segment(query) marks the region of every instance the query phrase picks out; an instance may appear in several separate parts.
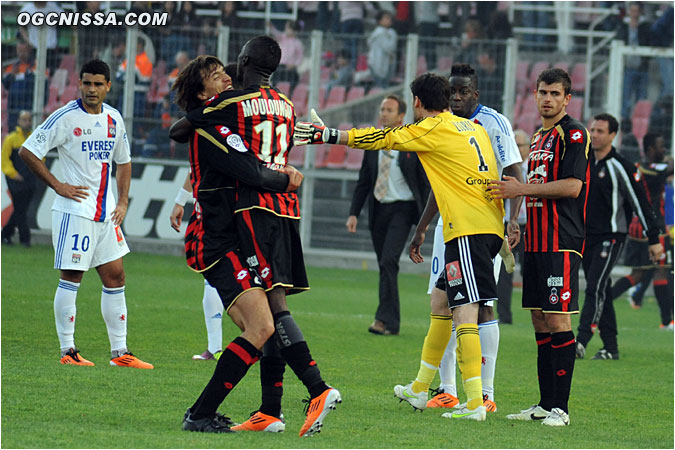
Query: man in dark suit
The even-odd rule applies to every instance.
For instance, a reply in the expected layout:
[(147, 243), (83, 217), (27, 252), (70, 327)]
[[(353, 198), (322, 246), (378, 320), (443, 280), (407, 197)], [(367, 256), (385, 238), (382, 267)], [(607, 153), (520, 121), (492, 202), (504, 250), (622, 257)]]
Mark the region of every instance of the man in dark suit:
[[(397, 279), (399, 268), (399, 260), (412, 226), (416, 224), (424, 208), (430, 187), (422, 166), (415, 153), (391, 151), (365, 152), (346, 225), (349, 232), (355, 233), (360, 212), (367, 200), (369, 213), (369, 227), (378, 262), (380, 272), (379, 291), (379, 303), (373, 324), (367, 329), (372, 333), (382, 335), (399, 335), (400, 319), (400, 308)], [(382, 126), (390, 128), (402, 125), (407, 105), (399, 97), (391, 95), (385, 98), (380, 105), (380, 122)]]

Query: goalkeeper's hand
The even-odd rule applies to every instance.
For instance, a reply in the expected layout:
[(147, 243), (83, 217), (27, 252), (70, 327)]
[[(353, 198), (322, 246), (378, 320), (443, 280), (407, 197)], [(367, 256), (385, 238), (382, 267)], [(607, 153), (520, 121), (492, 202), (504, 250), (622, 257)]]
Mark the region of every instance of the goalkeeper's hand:
[(293, 136), (294, 145), (320, 144), (324, 143), (335, 144), (339, 142), (339, 130), (327, 127), (325, 125), (314, 109), (312, 107), (310, 114), (312, 122), (297, 122), (295, 128)]

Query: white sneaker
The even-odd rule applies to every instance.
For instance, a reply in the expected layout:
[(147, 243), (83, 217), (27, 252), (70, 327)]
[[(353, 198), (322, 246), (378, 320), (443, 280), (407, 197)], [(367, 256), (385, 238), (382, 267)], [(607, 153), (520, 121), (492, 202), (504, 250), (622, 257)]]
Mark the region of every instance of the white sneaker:
[(535, 420), (542, 420), (548, 417), (550, 413), (538, 405), (534, 405), (529, 408), (524, 410), (521, 410), (520, 413), (510, 414), (506, 416), (507, 419), (516, 420), (528, 421)]
[(570, 423), (569, 415), (559, 408), (553, 408), (547, 417), (542, 421), (542, 425), (555, 426), (568, 426)]
[(466, 407), (460, 408), (456, 408), (451, 412), (449, 412), (442, 414), (442, 417), (452, 419), (466, 419), (480, 421), (486, 421), (486, 408), (482, 405), (473, 410), (469, 409)]
[(412, 382), (407, 385), (396, 385), (394, 388), (394, 395), (402, 401), (406, 401), (412, 405), (414, 409), (417, 409), (421, 411), (425, 409), (428, 399), (428, 392), (424, 391), (425, 392), (415, 393), (412, 390)]

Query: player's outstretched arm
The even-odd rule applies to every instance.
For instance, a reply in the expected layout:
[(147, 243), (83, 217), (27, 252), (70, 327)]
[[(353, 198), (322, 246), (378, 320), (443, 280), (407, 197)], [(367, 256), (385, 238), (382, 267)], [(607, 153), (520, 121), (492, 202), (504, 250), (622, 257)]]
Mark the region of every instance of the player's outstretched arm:
[(310, 115), (312, 122), (304, 122), (300, 121), (296, 123), (293, 138), (295, 145), (320, 144), (326, 143), (331, 144), (336, 144), (347, 145), (348, 141), (347, 133), (333, 128), (326, 127), (324, 123), (312, 107)]
[(49, 170), (43, 161), (36, 156), (30, 151), (24, 147), (19, 150), (19, 155), (32, 172), (59, 195), (79, 202), (84, 199), (89, 195), (87, 186), (76, 186), (60, 182)]
[(187, 143), (194, 130), (193, 126), (186, 117), (184, 117), (173, 123), (170, 129), (169, 134), (170, 138), (175, 141), (181, 143)]

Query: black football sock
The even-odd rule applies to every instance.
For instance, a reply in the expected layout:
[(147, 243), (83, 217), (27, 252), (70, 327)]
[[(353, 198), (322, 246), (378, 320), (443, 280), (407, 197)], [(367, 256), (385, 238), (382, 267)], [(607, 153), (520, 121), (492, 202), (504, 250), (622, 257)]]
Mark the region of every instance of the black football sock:
[(568, 404), (575, 361), (575, 337), (572, 331), (551, 333), (551, 345), (552, 375), (554, 379), (554, 388), (555, 390), (553, 406), (561, 409), (567, 413), (568, 411)]
[(266, 343), (263, 349), (263, 355), (260, 361), (260, 374), (262, 393), (262, 401), (259, 411), (264, 414), (276, 417), (280, 417), (281, 411), (281, 404), (283, 392), (283, 379), (286, 363), (282, 357), (276, 342), (275, 336), (272, 336)]
[(251, 366), (258, 360), (260, 353), (250, 342), (241, 337), (237, 337), (226, 347), (218, 361), (213, 375), (209, 382), (191, 409), (191, 417), (196, 420), (213, 415), (225, 398), (243, 377)]
[(637, 283), (629, 276), (625, 276), (620, 278), (612, 285), (611, 291), (611, 295), (612, 301), (618, 297), (631, 287)]
[(653, 286), (655, 295), (660, 310), (661, 320), (661, 324), (666, 327), (673, 319), (673, 291), (667, 279), (654, 279)]
[(540, 394), (539, 406), (548, 411), (550, 411), (552, 407), (554, 399), (554, 382), (552, 366), (551, 345), (551, 333), (539, 333), (535, 332), (535, 337), (538, 348), (537, 359), (537, 370)]
[(307, 389), (311, 398), (315, 398), (327, 389), (328, 387), (321, 377), (319, 369), (316, 363), (312, 358), (308, 347), (305, 341), (301, 331), (291, 315), (287, 310), (274, 315), (275, 333), (280, 351), (286, 362)]

